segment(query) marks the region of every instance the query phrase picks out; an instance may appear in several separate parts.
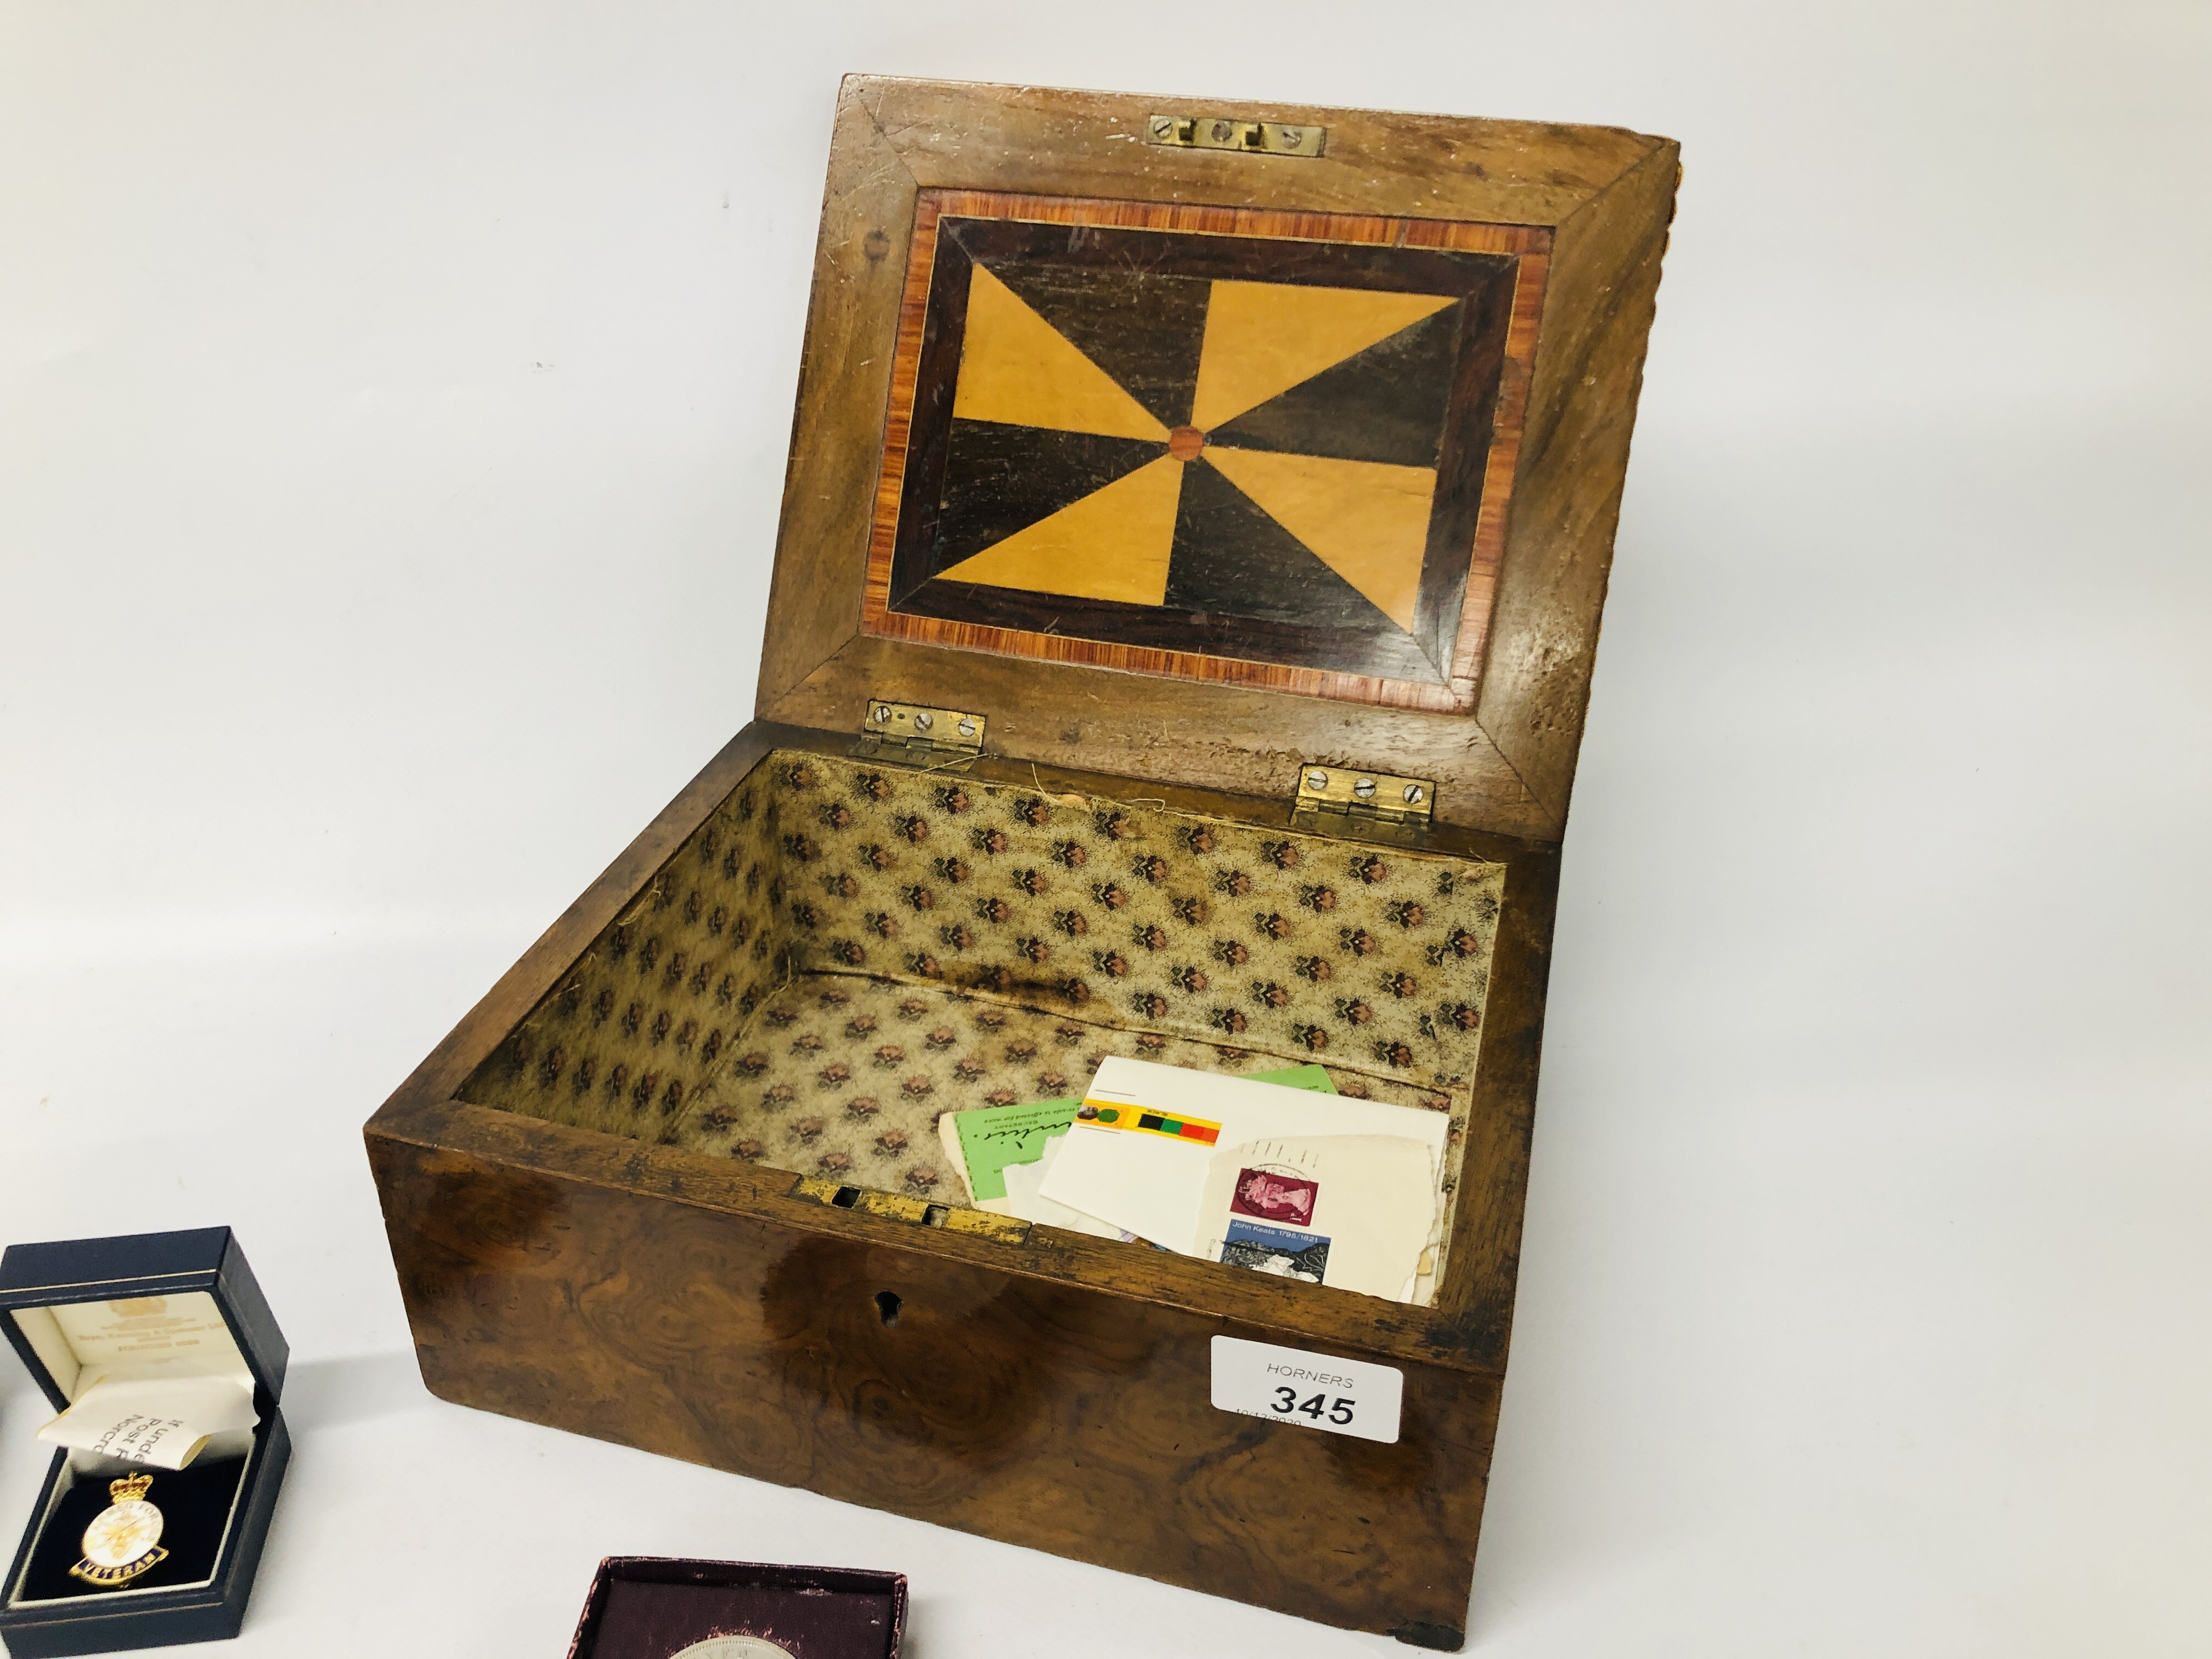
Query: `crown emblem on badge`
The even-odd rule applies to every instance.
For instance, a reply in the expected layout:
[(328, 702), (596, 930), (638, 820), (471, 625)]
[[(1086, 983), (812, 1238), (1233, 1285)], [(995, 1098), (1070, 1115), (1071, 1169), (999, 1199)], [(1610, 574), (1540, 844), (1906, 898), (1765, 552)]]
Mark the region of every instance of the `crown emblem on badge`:
[(109, 1487), (112, 1501), (117, 1504), (143, 1500), (154, 1481), (151, 1474), (142, 1474), (134, 1476), (119, 1479), (111, 1482)]

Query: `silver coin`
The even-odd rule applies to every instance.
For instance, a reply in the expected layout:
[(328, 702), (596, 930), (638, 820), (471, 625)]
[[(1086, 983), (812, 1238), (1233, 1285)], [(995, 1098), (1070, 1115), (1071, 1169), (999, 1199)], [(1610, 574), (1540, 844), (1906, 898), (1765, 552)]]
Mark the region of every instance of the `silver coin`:
[(744, 1635), (714, 1637), (686, 1647), (670, 1656), (670, 1659), (793, 1659), (790, 1650), (764, 1638)]

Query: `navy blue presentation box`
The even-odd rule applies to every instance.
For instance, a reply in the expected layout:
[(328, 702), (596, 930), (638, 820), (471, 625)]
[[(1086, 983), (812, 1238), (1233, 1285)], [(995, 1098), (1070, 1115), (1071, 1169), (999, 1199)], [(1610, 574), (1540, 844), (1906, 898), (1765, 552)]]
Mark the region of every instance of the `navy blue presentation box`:
[[(79, 1373), (92, 1367), (74, 1348), (68, 1328), (105, 1318), (147, 1351), (159, 1352), (166, 1328), (216, 1332), (210, 1358), (228, 1356), (224, 1333), (252, 1377), (258, 1425), (231, 1443), (212, 1443), (180, 1474), (155, 1469), (149, 1499), (163, 1509), (165, 1560), (131, 1587), (101, 1590), (67, 1574), (82, 1526), (106, 1504), (107, 1479), (134, 1467), (58, 1450), (48, 1470), (0, 1595), (0, 1638), (13, 1659), (38, 1659), (230, 1638), (239, 1633), (291, 1448), (279, 1407), (289, 1348), (240, 1247), (227, 1227), (12, 1246), (0, 1258), (0, 1328), (58, 1412), (70, 1406)], [(8, 1433), (30, 1431), (11, 1419)]]

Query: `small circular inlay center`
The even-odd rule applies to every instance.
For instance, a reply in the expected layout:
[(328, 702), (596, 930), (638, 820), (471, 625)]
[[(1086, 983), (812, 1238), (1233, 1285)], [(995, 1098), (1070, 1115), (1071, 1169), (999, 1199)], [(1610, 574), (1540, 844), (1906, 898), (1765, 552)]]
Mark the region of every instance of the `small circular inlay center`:
[(1205, 434), (1196, 428), (1186, 425), (1173, 429), (1168, 438), (1168, 454), (1177, 461), (1188, 461), (1196, 458), (1206, 443)]

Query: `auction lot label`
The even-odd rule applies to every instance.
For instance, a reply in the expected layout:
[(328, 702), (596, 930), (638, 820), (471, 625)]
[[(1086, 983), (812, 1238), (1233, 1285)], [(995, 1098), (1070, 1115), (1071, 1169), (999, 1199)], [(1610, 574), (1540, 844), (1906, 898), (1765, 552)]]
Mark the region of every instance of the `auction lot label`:
[(1397, 1368), (1219, 1335), (1212, 1339), (1212, 1405), (1222, 1410), (1388, 1443), (1399, 1440), (1403, 1375)]

